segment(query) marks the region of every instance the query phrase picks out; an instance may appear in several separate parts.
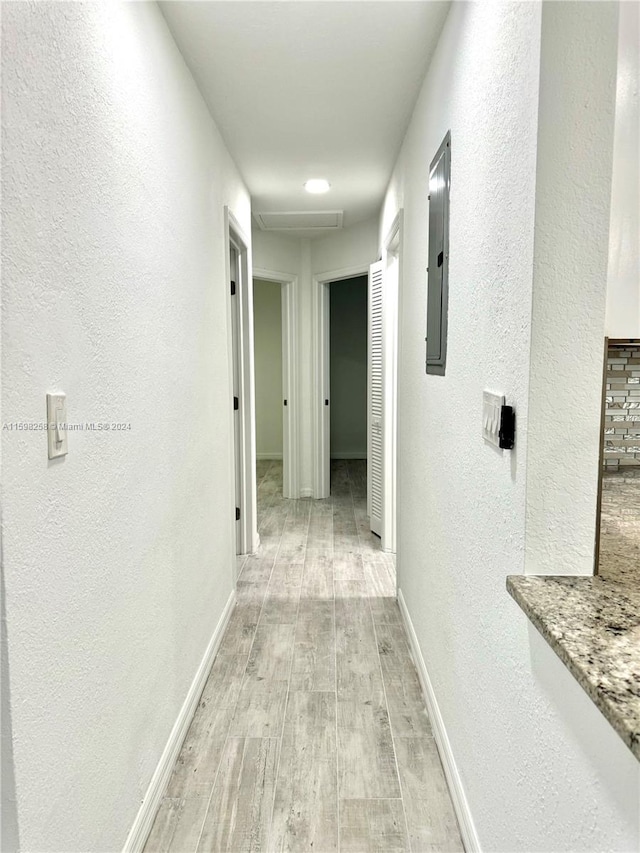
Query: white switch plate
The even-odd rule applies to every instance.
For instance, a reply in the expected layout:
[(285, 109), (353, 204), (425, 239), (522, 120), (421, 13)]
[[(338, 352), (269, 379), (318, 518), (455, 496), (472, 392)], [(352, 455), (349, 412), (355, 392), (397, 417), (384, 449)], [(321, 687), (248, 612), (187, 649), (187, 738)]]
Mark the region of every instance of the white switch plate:
[(483, 439), (499, 448), (499, 434), (501, 415), (501, 408), (505, 403), (505, 396), (485, 391), (483, 394)]
[(66, 395), (60, 393), (58, 394), (47, 394), (47, 416), (48, 458), (51, 459), (66, 455), (68, 451), (67, 428), (66, 430), (67, 418)]

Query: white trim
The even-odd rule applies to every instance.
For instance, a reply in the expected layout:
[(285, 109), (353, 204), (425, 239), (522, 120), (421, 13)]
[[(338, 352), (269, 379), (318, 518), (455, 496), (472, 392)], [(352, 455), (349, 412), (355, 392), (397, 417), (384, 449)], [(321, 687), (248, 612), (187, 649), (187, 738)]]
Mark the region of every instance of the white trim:
[(166, 744), (123, 848), (123, 853), (141, 853), (151, 831), (155, 818), (195, 712), (235, 604), (236, 594), (234, 589), (230, 595), (199, 666)]
[(257, 460), (268, 460), (279, 461), (283, 459), (283, 454), (276, 452), (257, 452), (256, 455)]
[(331, 282), (367, 275), (369, 269), (367, 265), (349, 267), (317, 274), (312, 277), (312, 317), (314, 365), (312, 380), (313, 412), (313, 497), (317, 499), (327, 498), (330, 494), (330, 407), (323, 402), (330, 399), (330, 380), (329, 295), (328, 286)]
[[(238, 553), (255, 553), (258, 547), (255, 426), (254, 345), (253, 320), (253, 292), (251, 272), (250, 244), (233, 212), (225, 205), (224, 210), (226, 283), (230, 281), (229, 245), (234, 244), (238, 253), (238, 280), (235, 285), (238, 302), (239, 330), (238, 352), (239, 362), (239, 410), (241, 441), (239, 450), (240, 474), (242, 484), (240, 499), (240, 521), (236, 522), (232, 516), (236, 498), (234, 485), (230, 510), (230, 521), (233, 531), (233, 541), (236, 541), (235, 525), (240, 524)], [(231, 298), (230, 290), (227, 285), (227, 300), (230, 358), (229, 372), (233, 384), (233, 348)], [(230, 405), (230, 415), (231, 435), (235, 437), (233, 405)], [(235, 470), (231, 482), (235, 485)], [(232, 454), (231, 465), (236, 463)]]
[(287, 401), (287, 406), (283, 406), (283, 453), (279, 457), (271, 456), (267, 458), (283, 458), (283, 498), (299, 498), (299, 407), (300, 393), (298, 339), (298, 277), (292, 274), (259, 268), (253, 268), (253, 278), (276, 282), (281, 285), (282, 303), (282, 336), (283, 396)]
[[(403, 212), (401, 208), (396, 215), (383, 242), (382, 252), (383, 272), (383, 285), (385, 292), (383, 318), (383, 432), (384, 439), (383, 470), (384, 485), (381, 546), (383, 550), (395, 553), (397, 538), (397, 425), (398, 389), (399, 304), (402, 276), (402, 234)], [(395, 258), (396, 270), (394, 276), (389, 275), (389, 269)]]
[(434, 735), (434, 739), (440, 756), (459, 826), (466, 853), (480, 853), (481, 849), (473, 819), (445, 726), (412, 622), (401, 590), (398, 590), (398, 602), (414, 661), (418, 674)]
[(333, 451), (329, 454), (331, 459), (342, 460), (367, 460), (367, 451), (366, 450), (352, 451)]

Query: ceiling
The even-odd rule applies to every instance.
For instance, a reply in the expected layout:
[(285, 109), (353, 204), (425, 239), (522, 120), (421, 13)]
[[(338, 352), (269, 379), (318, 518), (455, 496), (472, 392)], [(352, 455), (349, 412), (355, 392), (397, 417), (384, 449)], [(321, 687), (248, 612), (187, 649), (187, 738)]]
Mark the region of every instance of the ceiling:
[[(159, 5), (251, 194), (254, 212), (344, 210), (343, 226), (347, 227), (377, 214), (428, 65), (449, 8), (449, 2), (404, 2), (400, 0), (341, 0), (337, 2), (290, 0), (225, 0), (167, 0)], [(303, 188), (304, 181), (315, 176), (328, 179), (332, 189), (324, 195), (309, 195)]]

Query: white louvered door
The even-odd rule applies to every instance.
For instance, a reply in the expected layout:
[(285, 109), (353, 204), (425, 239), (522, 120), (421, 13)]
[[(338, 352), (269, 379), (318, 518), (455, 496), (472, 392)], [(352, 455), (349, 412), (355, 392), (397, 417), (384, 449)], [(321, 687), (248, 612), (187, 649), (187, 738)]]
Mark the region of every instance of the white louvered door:
[(367, 481), (368, 509), (371, 531), (382, 537), (383, 493), (383, 370), (383, 262), (378, 262), (371, 265), (369, 275), (368, 326), (368, 426)]

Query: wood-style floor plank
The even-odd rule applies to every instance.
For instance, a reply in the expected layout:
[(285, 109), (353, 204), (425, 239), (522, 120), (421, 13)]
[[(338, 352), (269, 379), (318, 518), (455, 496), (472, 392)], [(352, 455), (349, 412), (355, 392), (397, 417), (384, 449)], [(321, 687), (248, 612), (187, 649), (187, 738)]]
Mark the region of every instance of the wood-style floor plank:
[(305, 561), (303, 579), (301, 589), (301, 598), (311, 599), (316, 598), (321, 599), (332, 598), (334, 593), (333, 570), (333, 557), (329, 554), (308, 555)]
[(181, 801), (180, 799), (164, 798), (161, 803), (145, 846), (144, 853), (167, 853), (176, 827)]
[(377, 644), (371, 612), (367, 599), (357, 598), (336, 598), (335, 605), (336, 631), (336, 644), (338, 651), (349, 654), (377, 654)]
[(433, 734), (417, 674), (411, 660), (396, 654), (392, 655), (380, 655), (384, 684), (392, 731), (395, 738), (400, 737), (432, 736)]
[(288, 686), (286, 681), (259, 680), (251, 678), (244, 681), (229, 729), (229, 737), (254, 737), (261, 738), (280, 737), (282, 731)]
[(271, 624), (287, 624), (295, 626), (297, 621), (298, 609), (300, 598), (300, 591), (299, 586), (291, 588), (286, 586), (268, 592), (264, 599), (260, 619), (260, 625)]
[(247, 676), (260, 680), (265, 679), (271, 681), (288, 681), (290, 673), (295, 633), (295, 624), (264, 624), (260, 623), (256, 631), (253, 645), (249, 657), (246, 670)]
[(340, 801), (340, 853), (408, 853), (410, 849), (402, 801), (401, 799), (353, 799)]
[(320, 691), (335, 691), (335, 633), (333, 600), (303, 600), (300, 604), (294, 644), (294, 649), (290, 683), (290, 690)]
[(207, 707), (234, 709), (236, 704), (243, 680), (248, 658), (248, 654), (223, 654), (219, 653), (216, 657), (200, 700), (199, 707)]
[(395, 744), (410, 841), (412, 850), (427, 853), (437, 853), (441, 851), (463, 853), (464, 849), (443, 770), (434, 739), (424, 738), (395, 738)]
[(203, 853), (234, 853), (267, 850), (267, 839), (269, 830), (279, 748), (279, 740), (275, 738), (230, 738), (227, 743), (197, 849)]
[(176, 828), (170, 843), (167, 853), (195, 853), (208, 806), (208, 800), (198, 798), (196, 799), (186, 799), (181, 802)]
[(379, 655), (370, 654), (361, 654), (338, 651), (336, 655), (337, 681), (336, 679), (337, 699), (358, 699), (365, 701), (384, 703), (384, 688), (380, 665)]
[(338, 699), (337, 706), (338, 766), (339, 794), (341, 799), (380, 798), (397, 798), (401, 796), (388, 713), (383, 698), (376, 702), (361, 698)]
[(314, 850), (328, 853), (338, 849), (338, 828), (336, 770), (336, 707), (335, 692), (290, 692), (282, 741), (282, 749), (274, 802), (269, 850), (293, 852)]
[(374, 625), (383, 624), (387, 623), (399, 625), (402, 625), (402, 618), (399, 607), (395, 598), (391, 596), (373, 596), (369, 599)]
[(233, 714), (233, 709), (213, 707), (209, 706), (203, 707), (199, 705), (186, 737), (169, 783), (166, 795), (172, 798), (208, 797), (212, 789)]
[(260, 604), (252, 602), (237, 602), (230, 618), (218, 652), (219, 655), (232, 655), (244, 654), (248, 655), (252, 645), (260, 613)]

